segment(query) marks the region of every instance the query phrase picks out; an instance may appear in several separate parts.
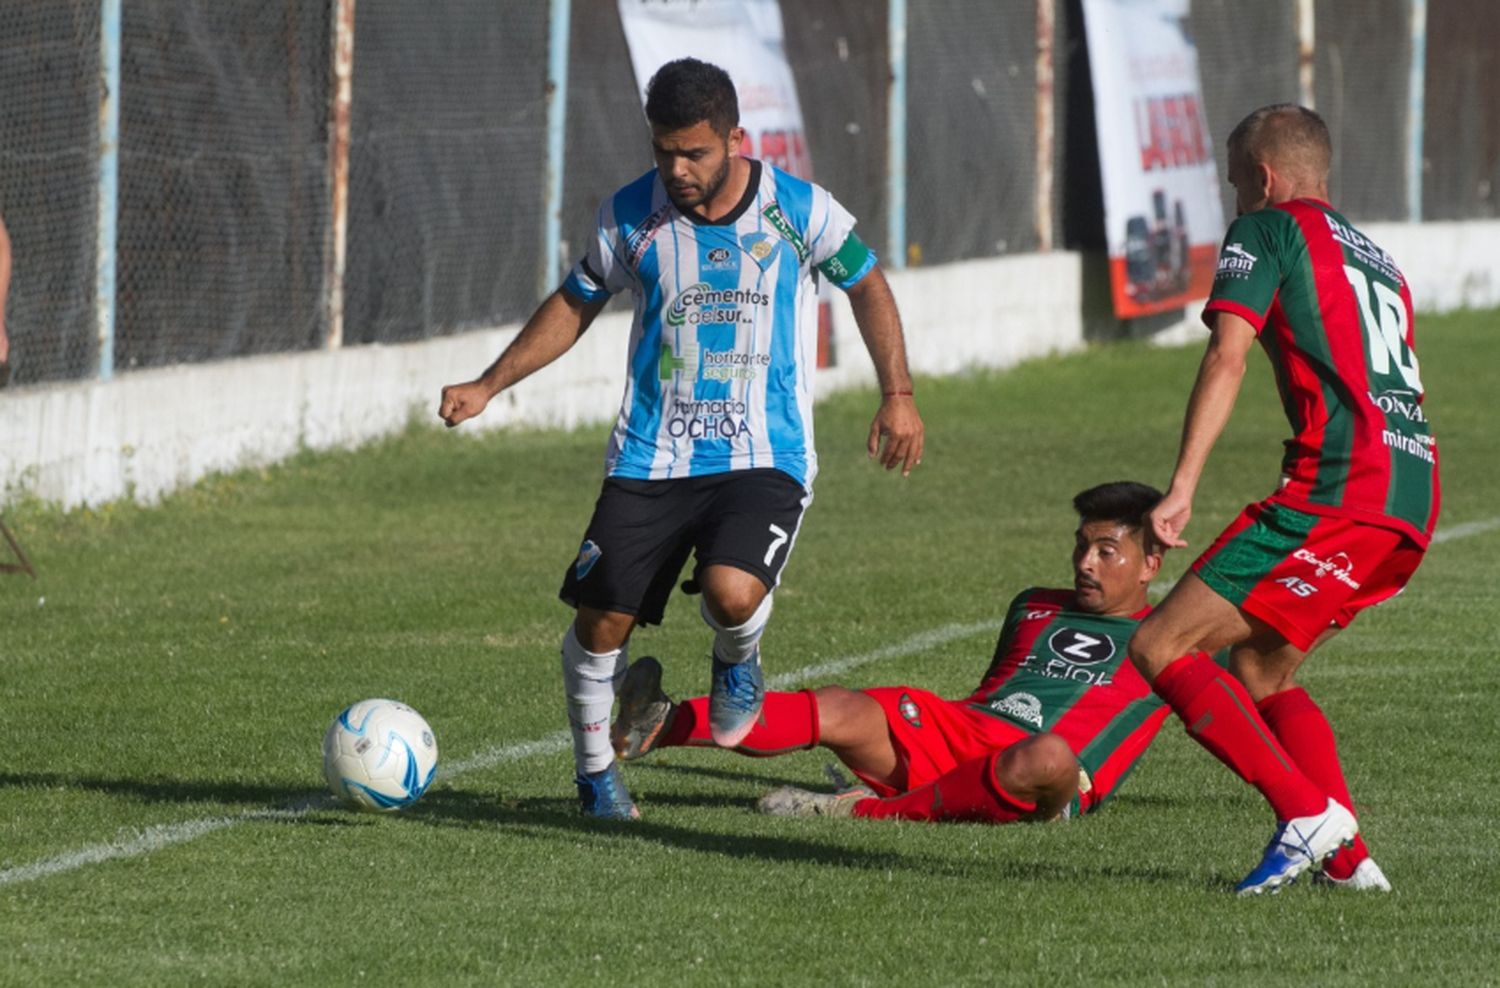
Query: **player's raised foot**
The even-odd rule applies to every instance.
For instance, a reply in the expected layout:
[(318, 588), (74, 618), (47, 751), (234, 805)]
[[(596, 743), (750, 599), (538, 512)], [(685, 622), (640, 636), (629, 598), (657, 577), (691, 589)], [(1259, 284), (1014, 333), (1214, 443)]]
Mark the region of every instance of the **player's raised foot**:
[(712, 661), (711, 687), (709, 694), (709, 718), (711, 735), (715, 744), (724, 748), (737, 747), (753, 728), (762, 708), (764, 697), (763, 677), (758, 649), (751, 657), (737, 664), (722, 663), (715, 655)]
[(855, 804), (862, 800), (875, 797), (874, 791), (862, 784), (830, 793), (815, 792), (791, 786), (785, 786), (775, 790), (760, 799), (757, 805), (759, 811), (768, 815), (788, 817), (848, 817), (852, 815)]
[(659, 737), (669, 728), (676, 711), (676, 706), (661, 688), (662, 666), (655, 657), (643, 656), (630, 665), (618, 695), (620, 712), (611, 727), (611, 743), (618, 757), (623, 760), (636, 759), (653, 750)]
[(1314, 882), (1323, 887), (1343, 890), (1362, 891), (1391, 892), (1392, 886), (1376, 862), (1371, 857), (1366, 857), (1354, 869), (1351, 874), (1343, 878), (1335, 877), (1326, 870), (1314, 876)]
[(1265, 851), (1259, 865), (1236, 886), (1236, 893), (1242, 896), (1276, 891), (1310, 869), (1318, 869), (1342, 847), (1351, 844), (1358, 831), (1357, 822), (1350, 811), (1330, 798), (1321, 813), (1291, 819), (1279, 825)]
[(640, 814), (626, 786), (617, 763), (612, 762), (607, 768), (593, 773), (579, 775), (575, 778), (580, 801), (580, 810), (583, 815), (600, 819), (639, 819)]

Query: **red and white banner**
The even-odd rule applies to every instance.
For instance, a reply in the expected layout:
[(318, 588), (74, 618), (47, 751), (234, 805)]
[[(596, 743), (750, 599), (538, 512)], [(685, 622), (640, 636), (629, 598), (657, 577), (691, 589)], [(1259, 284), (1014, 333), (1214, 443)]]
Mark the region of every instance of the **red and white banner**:
[(1219, 179), (1205, 117), (1196, 46), (1185, 28), (1188, 0), (1083, 0), (1095, 109), (1114, 310), (1118, 317), (1129, 318), (1175, 309), (1210, 292), (1223, 224)]

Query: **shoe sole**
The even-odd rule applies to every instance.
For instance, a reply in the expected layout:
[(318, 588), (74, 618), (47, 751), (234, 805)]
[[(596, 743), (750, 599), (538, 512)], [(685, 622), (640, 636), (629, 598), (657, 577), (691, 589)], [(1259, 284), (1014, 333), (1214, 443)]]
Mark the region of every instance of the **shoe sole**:
[[(632, 685), (629, 696), (622, 690), (620, 713), (610, 731), (611, 746), (622, 761), (635, 760), (649, 753), (666, 723), (666, 717), (662, 718), (632, 753), (627, 753), (631, 747), (628, 733), (622, 736), (616, 733), (615, 725), (635, 719), (642, 707), (648, 707), (661, 692), (662, 669), (658, 660), (649, 656), (644, 656), (631, 667), (631, 672), (638, 668), (642, 669), (641, 676), (646, 678), (643, 686)], [(653, 697), (644, 704), (632, 702), (637, 693)]]

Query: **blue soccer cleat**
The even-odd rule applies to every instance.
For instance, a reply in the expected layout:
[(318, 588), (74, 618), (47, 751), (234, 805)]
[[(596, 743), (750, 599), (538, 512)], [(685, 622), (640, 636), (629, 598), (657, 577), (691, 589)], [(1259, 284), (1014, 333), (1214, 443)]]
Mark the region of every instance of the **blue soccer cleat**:
[(764, 685), (758, 649), (751, 657), (737, 664), (726, 664), (713, 657), (709, 707), (710, 730), (714, 743), (723, 748), (737, 747), (754, 727), (762, 708), (764, 697)]
[(640, 819), (640, 814), (626, 786), (617, 763), (612, 763), (606, 768), (594, 773), (577, 775), (576, 780), (580, 802), (580, 810), (583, 815), (601, 819)]
[(1281, 824), (1273, 835), (1258, 866), (1236, 886), (1236, 894), (1243, 896), (1276, 891), (1310, 869), (1318, 869), (1342, 847), (1351, 845), (1358, 832), (1358, 825), (1351, 812), (1330, 798), (1325, 808), (1321, 813), (1291, 819)]

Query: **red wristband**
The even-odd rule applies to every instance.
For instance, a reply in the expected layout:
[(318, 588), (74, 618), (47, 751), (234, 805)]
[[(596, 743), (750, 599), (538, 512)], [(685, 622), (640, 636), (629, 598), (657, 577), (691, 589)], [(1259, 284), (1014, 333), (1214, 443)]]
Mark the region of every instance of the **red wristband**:
[(909, 390), (896, 390), (894, 391), (887, 391), (883, 392), (883, 397), (913, 396), (913, 391)]

